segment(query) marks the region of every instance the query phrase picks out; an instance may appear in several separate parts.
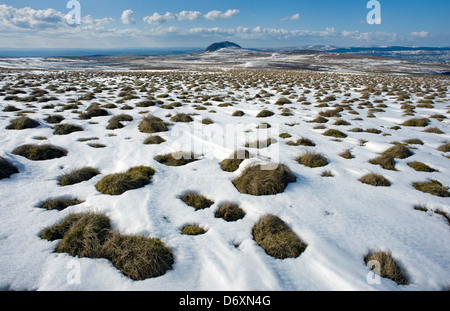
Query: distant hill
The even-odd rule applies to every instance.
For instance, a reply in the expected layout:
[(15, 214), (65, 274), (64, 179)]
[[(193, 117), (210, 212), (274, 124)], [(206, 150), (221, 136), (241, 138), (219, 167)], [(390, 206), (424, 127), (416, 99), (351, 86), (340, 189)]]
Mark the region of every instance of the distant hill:
[(224, 42), (214, 43), (207, 47), (205, 51), (206, 52), (213, 52), (219, 50), (223, 48), (233, 47), (238, 48), (242, 48), (242, 47), (235, 43), (227, 41)]

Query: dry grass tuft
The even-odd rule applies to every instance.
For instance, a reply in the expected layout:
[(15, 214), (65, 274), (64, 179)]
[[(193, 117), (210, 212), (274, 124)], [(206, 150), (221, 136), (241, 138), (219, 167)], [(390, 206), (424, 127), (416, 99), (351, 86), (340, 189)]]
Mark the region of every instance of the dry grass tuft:
[(8, 130), (20, 130), (34, 128), (40, 126), (40, 123), (37, 121), (28, 117), (21, 117), (11, 121), (9, 125), (5, 128)]
[(281, 164), (273, 165), (269, 164), (269, 166), (265, 166), (259, 165), (251, 166), (244, 170), (241, 176), (233, 180), (233, 183), (239, 192), (247, 194), (259, 196), (266, 195), (272, 195), (283, 192), (289, 183), (296, 181), (296, 177), (287, 166)]
[(327, 136), (339, 138), (346, 138), (347, 136), (348, 135), (338, 130), (334, 129), (329, 129), (322, 134), (325, 136)]
[(133, 167), (124, 173), (119, 173), (108, 175), (101, 179), (96, 185), (97, 190), (103, 194), (114, 195), (119, 195), (129, 190), (137, 189), (143, 187), (151, 182), (151, 177), (154, 175), (155, 171), (153, 168), (145, 166), (136, 166), (138, 167)]
[(308, 152), (306, 152), (301, 156), (295, 159), (300, 164), (304, 165), (311, 168), (321, 167), (325, 166), (329, 164), (328, 160), (322, 155), (318, 153)]
[(182, 228), (181, 233), (185, 235), (200, 235), (206, 233), (207, 231), (203, 228), (199, 226), (194, 224), (195, 225), (187, 225)]
[(278, 259), (295, 258), (305, 251), (307, 244), (300, 239), (289, 227), (285, 222), (275, 215), (267, 215), (263, 217), (253, 226), (252, 231), (253, 237), (257, 244), (263, 248), (268, 255)]
[(390, 252), (376, 251), (377, 252), (372, 252), (367, 255), (364, 259), (365, 263), (371, 265), (376, 262), (375, 267), (379, 267), (378, 271), (374, 268), (374, 272), (378, 274), (382, 277), (390, 279), (397, 283), (399, 285), (408, 285), (408, 278), (405, 272), (400, 268)]
[(85, 167), (80, 169), (76, 169), (59, 177), (58, 178), (58, 184), (62, 186), (66, 186), (76, 184), (85, 181), (89, 180), (95, 176), (100, 174), (100, 173), (97, 169), (90, 167)]
[(414, 183), (413, 186), (415, 189), (433, 195), (441, 197), (450, 197), (449, 187), (446, 187), (442, 185), (439, 181), (435, 180), (432, 180), (428, 182), (422, 182)]
[(139, 125), (139, 130), (144, 133), (150, 133), (150, 134), (162, 132), (167, 132), (168, 130), (167, 126), (166, 125), (163, 120), (157, 117), (150, 115), (144, 118)]
[(73, 124), (59, 124), (53, 127), (54, 131), (53, 134), (56, 135), (67, 135), (71, 133), (76, 132), (83, 131), (83, 128), (80, 126)]
[(183, 195), (180, 198), (183, 202), (192, 207), (196, 210), (201, 210), (209, 207), (215, 203), (211, 200), (210, 200), (204, 196), (194, 192), (188, 192)]
[(10, 176), (14, 174), (19, 173), (19, 171), (16, 166), (15, 166), (2, 157), (0, 157), (0, 180), (5, 178), (9, 178)]
[(160, 163), (169, 166), (182, 166), (193, 162), (198, 160), (198, 156), (192, 153), (182, 152), (176, 152), (174, 153), (162, 155), (155, 156), (155, 160)]
[(192, 117), (190, 115), (183, 113), (178, 113), (170, 119), (173, 122), (182, 122), (187, 123), (192, 122), (194, 121)]
[(148, 137), (144, 142), (144, 144), (149, 145), (160, 144), (166, 142), (166, 140), (161, 137), (157, 135), (155, 135)]
[(412, 168), (417, 171), (426, 172), (434, 172), (438, 171), (434, 169), (427, 165), (423, 163), (418, 161), (416, 161), (408, 163), (408, 166)]
[(77, 199), (59, 198), (54, 198), (56, 199), (51, 199), (44, 202), (38, 207), (49, 210), (56, 210), (61, 211), (65, 209), (70, 206), (77, 205), (82, 203), (85, 202)]
[(390, 186), (391, 184), (389, 180), (387, 180), (384, 176), (377, 174), (372, 173), (365, 175), (359, 179), (358, 180), (363, 183), (377, 187), (379, 186), (386, 187)]
[(238, 206), (240, 205), (230, 202), (226, 202), (222, 204), (221, 204), (219, 208), (215, 213), (215, 217), (218, 218), (222, 218), (227, 221), (231, 222), (232, 221), (236, 221), (245, 217), (245, 212)]
[(41, 238), (52, 241), (62, 239), (54, 252), (61, 253), (68, 253), (72, 256), (95, 258), (106, 258), (125, 275), (133, 280), (142, 280), (163, 275), (167, 270), (171, 269), (174, 262), (174, 259), (170, 249), (165, 246), (159, 239), (125, 235), (111, 231), (110, 220), (106, 215), (87, 213), (85, 214), (73, 214), (68, 216), (60, 223), (44, 230), (40, 234)]
[(405, 126), (414, 127), (425, 127), (429, 124), (430, 120), (426, 118), (414, 118), (412, 119), (407, 120), (401, 125)]
[(229, 172), (233, 172), (237, 170), (242, 162), (246, 159), (248, 159), (251, 157), (250, 153), (246, 150), (237, 150), (239, 151), (235, 151), (233, 155), (229, 158), (225, 159), (224, 160), (220, 162), (221, 170)]
[(28, 158), (29, 160), (38, 161), (48, 160), (62, 157), (67, 155), (68, 151), (63, 148), (51, 145), (39, 145), (27, 144), (18, 147), (13, 150), (12, 153), (18, 155)]

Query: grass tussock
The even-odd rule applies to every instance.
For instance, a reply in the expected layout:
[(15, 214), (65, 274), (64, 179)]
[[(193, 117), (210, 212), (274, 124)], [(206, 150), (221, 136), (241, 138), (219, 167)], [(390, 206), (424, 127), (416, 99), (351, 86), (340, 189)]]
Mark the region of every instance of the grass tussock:
[(409, 148), (402, 144), (396, 144), (395, 146), (391, 147), (383, 152), (377, 157), (369, 161), (370, 163), (375, 165), (379, 165), (385, 169), (390, 170), (396, 170), (395, 166), (396, 164), (395, 159), (404, 159), (409, 157), (413, 155), (413, 152)]
[(68, 216), (60, 223), (45, 229), (41, 232), (40, 237), (51, 241), (60, 239), (60, 244), (56, 247), (55, 252), (60, 253), (67, 253), (75, 257), (104, 258), (110, 260), (115, 267), (119, 269), (122, 273), (133, 280), (143, 280), (149, 278), (157, 277), (165, 274), (167, 270), (171, 269), (174, 262), (173, 253), (159, 239), (125, 235), (115, 232), (111, 228), (110, 220), (106, 215), (87, 213), (85, 214), (73, 214)]
[(358, 180), (363, 183), (377, 187), (381, 186), (382, 187), (387, 187), (391, 185), (390, 181), (383, 176), (379, 174), (370, 173), (365, 175), (359, 179)]
[(215, 213), (215, 217), (218, 218), (222, 218), (227, 221), (229, 222), (236, 221), (245, 217), (245, 213), (243, 209), (239, 207), (239, 205), (235, 203), (230, 202), (226, 202), (222, 204), (221, 204), (219, 208)]
[(59, 158), (66, 156), (68, 153), (66, 149), (56, 146), (47, 144), (43, 145), (25, 144), (16, 148), (12, 152), (13, 154), (22, 156), (30, 160), (37, 161), (41, 161)]
[(444, 144), (437, 148), (439, 149), (436, 150), (443, 152), (450, 152), (450, 142), (445, 144)]
[(439, 181), (435, 180), (430, 180), (432, 181), (424, 182), (418, 182), (413, 184), (413, 186), (416, 190), (440, 197), (450, 197), (449, 187), (446, 187), (442, 185)]
[(348, 149), (346, 149), (346, 150), (339, 154), (339, 156), (345, 159), (350, 159), (354, 158), (354, 157), (350, 150)]
[(292, 146), (300, 146), (315, 147), (316, 145), (313, 141), (307, 138), (302, 137), (296, 141), (289, 141), (288, 140), (287, 145)]
[(9, 178), (10, 176), (14, 174), (19, 173), (19, 171), (16, 166), (15, 166), (8, 161), (2, 157), (0, 157), (0, 180), (5, 178)]
[(429, 125), (430, 120), (426, 118), (414, 118), (412, 119), (407, 120), (401, 125), (405, 126), (412, 127), (425, 127)]
[(150, 133), (150, 134), (162, 132), (167, 132), (168, 130), (167, 126), (166, 125), (163, 120), (157, 117), (150, 115), (144, 118), (139, 125), (139, 130), (144, 133)]
[(412, 168), (417, 171), (424, 172), (436, 172), (437, 170), (432, 168), (429, 166), (423, 163), (418, 161), (416, 161), (408, 163), (408, 166)]
[(300, 239), (289, 227), (282, 219), (274, 215), (266, 215), (259, 220), (252, 228), (252, 234), (254, 239), (259, 246), (263, 248), (266, 253), (271, 256), (278, 259), (295, 258), (301, 255), (305, 251), (307, 244)]
[(172, 153), (163, 155), (159, 155), (155, 157), (155, 160), (160, 163), (169, 166), (183, 166), (198, 160), (198, 158), (195, 154), (186, 152), (174, 152), (176, 153)]
[(53, 198), (55, 199), (50, 199), (42, 203), (39, 207), (44, 209), (51, 210), (56, 210), (61, 211), (71, 206), (77, 205), (82, 203), (85, 202), (77, 199), (59, 198)]
[(296, 177), (287, 166), (280, 164), (270, 164), (265, 166), (259, 165), (251, 166), (244, 170), (240, 176), (233, 180), (233, 183), (239, 192), (247, 194), (259, 196), (268, 195), (273, 195), (284, 191), (288, 184), (296, 181)]
[(322, 167), (328, 165), (329, 163), (326, 157), (325, 158), (322, 154), (311, 152), (307, 152), (295, 159), (298, 163), (311, 168)]
[(121, 173), (111, 174), (102, 178), (96, 185), (97, 190), (103, 194), (114, 195), (120, 195), (127, 191), (140, 188), (145, 186), (151, 183), (151, 177), (154, 175), (155, 171), (153, 168), (146, 166), (138, 166), (130, 168), (127, 172)]
[(322, 134), (325, 136), (340, 138), (346, 138), (347, 136), (348, 135), (338, 130), (334, 129), (330, 129), (326, 131)]
[(74, 132), (79, 132), (84, 130), (82, 127), (74, 124), (59, 124), (53, 127), (54, 131), (53, 134), (56, 135), (66, 135), (70, 134)]
[(94, 177), (100, 174), (100, 173), (97, 169), (90, 167), (82, 167), (84, 168), (76, 169), (59, 177), (58, 178), (58, 184), (62, 186), (66, 186), (75, 184), (92, 179)]
[(387, 170), (392, 170), (396, 171), (395, 165), (396, 165), (395, 159), (391, 156), (387, 155), (381, 155), (371, 160), (368, 162), (374, 165), (379, 165), (383, 168)]
[(64, 120), (65, 118), (63, 116), (59, 115), (51, 115), (49, 116), (45, 119), (44, 119), (47, 123), (54, 124), (58, 124)]
[(370, 252), (364, 259), (366, 265), (370, 265), (375, 268), (373, 271), (382, 277), (390, 279), (395, 282), (399, 285), (408, 285), (408, 278), (405, 271), (401, 269), (396, 261), (390, 252), (378, 251), (374, 252)]
[(182, 122), (187, 123), (192, 122), (194, 121), (192, 117), (190, 115), (183, 113), (179, 113), (175, 115), (169, 119), (173, 122)]
[(158, 135), (153, 135), (149, 137), (144, 141), (144, 144), (149, 145), (153, 145), (160, 144), (166, 142), (166, 140)]
[(273, 112), (268, 110), (263, 110), (259, 112), (256, 117), (259, 118), (264, 118), (272, 116), (276, 113)]
[(35, 128), (41, 125), (38, 121), (37, 121), (28, 117), (21, 117), (11, 121), (9, 125), (5, 127), (8, 130), (19, 130)]
[(106, 129), (110, 130), (114, 130), (119, 129), (124, 127), (123, 123), (121, 122), (129, 122), (133, 121), (133, 117), (129, 115), (125, 114), (121, 114), (119, 115), (113, 116), (108, 122)]
[(207, 231), (203, 228), (198, 225), (194, 224), (195, 225), (186, 225), (182, 228), (181, 233), (185, 235), (200, 235), (206, 233)]
[(201, 210), (209, 207), (214, 204), (214, 202), (204, 196), (194, 192), (188, 192), (183, 195), (180, 198), (183, 202), (192, 207), (196, 210)]
[(248, 159), (251, 157), (250, 153), (246, 150), (236, 150), (230, 158), (224, 159), (224, 160), (220, 162), (221, 170), (229, 172), (233, 172), (237, 170), (242, 162), (246, 159)]

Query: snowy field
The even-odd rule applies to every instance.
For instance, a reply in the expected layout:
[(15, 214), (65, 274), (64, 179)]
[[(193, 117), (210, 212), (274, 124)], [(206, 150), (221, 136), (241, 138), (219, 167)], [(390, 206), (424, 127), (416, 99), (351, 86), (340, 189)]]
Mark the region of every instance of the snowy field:
[[(19, 172), (0, 180), (0, 290), (181, 290), (266, 290), (270, 291), (325, 290), (385, 290), (390, 291), (445, 290), (450, 288), (450, 201), (448, 190), (450, 183), (450, 156), (448, 144), (450, 140), (450, 96), (448, 78), (435, 76), (343, 74), (295, 71), (168, 71), (162, 72), (34, 71), (0, 71), (0, 157), (16, 167)], [(55, 251), (60, 241), (40, 238), (41, 232), (71, 215), (92, 212), (109, 216), (113, 230), (128, 235), (159, 239), (173, 253), (173, 266), (162, 275), (134, 281), (105, 258), (76, 257)], [(308, 246), (298, 257), (278, 259), (268, 255), (253, 238), (252, 227), (266, 214), (277, 215)], [(278, 194), (258, 196), (239, 192), (232, 181), (253, 164), (277, 162), (286, 165), (297, 178)], [(96, 189), (97, 183), (109, 174), (124, 172), (135, 166), (149, 166), (155, 170), (150, 183), (119, 195), (103, 194)], [(370, 251), (388, 251), (408, 277), (407, 285), (399, 285), (390, 279), (372, 274), (364, 259)], [(66, 149), (67, 156), (35, 162), (12, 152), (24, 144), (53, 145)], [(148, 115), (158, 117), (166, 123), (168, 130), (156, 134), (164, 140), (159, 144), (143, 144), (151, 134), (140, 131), (139, 124)], [(412, 152), (409, 156), (395, 159), (395, 168), (387, 169), (369, 162), (391, 147), (400, 145)], [(84, 167), (93, 167), (101, 173), (88, 180), (67, 186), (58, 185), (59, 176)], [(180, 151), (201, 155), (197, 161), (181, 166), (167, 166), (155, 160), (157, 156)], [(246, 214), (241, 220), (229, 221), (214, 216), (222, 202), (235, 202)], [(221, 170), (220, 162), (239, 150), (247, 149), (253, 157), (242, 162), (235, 172)], [(179, 199), (187, 191), (198, 192), (214, 202), (210, 207), (196, 210)], [(39, 206), (51, 198), (77, 198), (81, 203), (60, 210), (47, 210)], [(56, 124), (48, 122), (48, 116), (63, 116), (61, 123), (77, 125), (82, 129), (62, 136), (54, 134)], [(328, 161), (325, 165), (312, 168), (298, 163), (297, 158), (307, 152), (320, 154)], [(413, 188), (413, 183), (435, 180), (441, 184), (442, 195), (426, 193)], [(380, 174), (389, 181), (390, 186), (378, 187), (363, 183), (358, 179), (369, 173)], [(24, 129), (7, 129), (13, 119), (27, 117), (38, 122), (37, 126)], [(186, 224), (196, 224), (206, 231), (199, 235), (181, 234)], [(124, 114), (129, 117), (115, 129), (107, 129), (111, 117)], [(269, 148), (251, 148), (254, 140), (272, 138)], [(172, 117), (181, 113), (191, 115), (192, 122), (175, 122)], [(411, 161), (426, 164), (431, 171), (418, 171), (410, 165)], [(420, 119), (426, 123), (410, 127), (404, 121)], [(336, 129), (344, 136), (324, 136), (325, 131)], [(301, 137), (310, 140), (312, 145), (295, 144)], [(263, 118), (257, 116), (264, 109), (274, 114)], [(103, 113), (88, 115), (93, 106)], [(269, 128), (261, 127), (262, 122), (270, 124)]]

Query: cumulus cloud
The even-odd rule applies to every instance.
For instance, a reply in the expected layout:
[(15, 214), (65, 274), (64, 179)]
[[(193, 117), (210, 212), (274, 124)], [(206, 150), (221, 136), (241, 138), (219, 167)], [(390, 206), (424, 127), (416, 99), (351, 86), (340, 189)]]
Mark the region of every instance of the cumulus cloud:
[(154, 13), (153, 15), (144, 17), (144, 22), (155, 25), (160, 25), (168, 21), (176, 19), (176, 20), (181, 21), (191, 21), (199, 19), (202, 15), (202, 13), (198, 11), (188, 11), (184, 10), (177, 14), (171, 13), (172, 12), (167, 12), (163, 15), (162, 15), (158, 13)]
[(429, 33), (425, 31), (421, 31), (419, 32), (413, 32), (412, 31), (411, 36), (415, 37), (424, 38), (428, 37)]
[(121, 22), (126, 25), (128, 25), (135, 24), (134, 11), (133, 11), (129, 9), (124, 11), (123, 12), (121, 16)]
[(207, 13), (204, 16), (205, 19), (214, 21), (223, 18), (231, 18), (238, 14), (239, 14), (240, 11), (236, 9), (230, 9), (225, 12), (214, 10)]
[(291, 21), (298, 20), (300, 19), (300, 15), (301, 14), (297, 13), (291, 16), (286, 17), (281, 19), (281, 21)]
[(202, 13), (198, 11), (183, 11), (178, 14), (176, 14), (176, 16), (177, 20), (182, 21), (186, 20), (189, 21), (198, 20), (202, 15)]
[(65, 16), (60, 12), (53, 9), (39, 10), (35, 10), (28, 7), (22, 8), (14, 8), (14, 7), (2, 4), (0, 7), (0, 24), (11, 28), (34, 29), (42, 29), (53, 28), (58, 27), (65, 23)]

